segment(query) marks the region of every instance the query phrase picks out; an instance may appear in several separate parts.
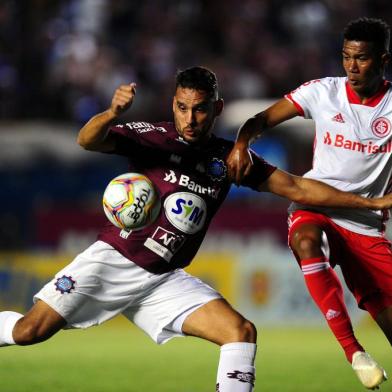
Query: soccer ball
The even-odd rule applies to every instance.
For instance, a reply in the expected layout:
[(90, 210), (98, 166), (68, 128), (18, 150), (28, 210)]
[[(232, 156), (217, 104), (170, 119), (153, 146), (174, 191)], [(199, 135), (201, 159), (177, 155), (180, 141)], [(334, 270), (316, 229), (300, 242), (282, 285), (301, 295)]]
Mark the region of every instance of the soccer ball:
[(152, 223), (157, 217), (161, 206), (160, 199), (154, 186), (150, 179), (143, 175), (138, 173), (126, 173), (116, 177), (109, 182), (104, 192), (103, 199), (103, 208), (106, 216), (112, 224), (119, 228), (129, 231), (132, 230), (140, 230)]

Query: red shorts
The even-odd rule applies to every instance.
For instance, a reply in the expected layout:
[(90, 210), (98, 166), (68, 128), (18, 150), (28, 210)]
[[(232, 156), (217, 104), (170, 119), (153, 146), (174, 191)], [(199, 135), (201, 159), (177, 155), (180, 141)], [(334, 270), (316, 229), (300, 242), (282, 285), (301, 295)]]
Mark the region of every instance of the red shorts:
[[(359, 307), (366, 310), (375, 318), (377, 314), (387, 307), (392, 306), (392, 258), (391, 243), (384, 237), (367, 236), (350, 231), (337, 225), (325, 215), (315, 212), (303, 210), (297, 210), (289, 216), (289, 229), (288, 240), (290, 245), (293, 233), (301, 226), (305, 224), (314, 224), (321, 228), (327, 236), (329, 249), (329, 263), (334, 267), (337, 263), (341, 269), (348, 288), (355, 297)], [(298, 262), (298, 257), (292, 249)]]

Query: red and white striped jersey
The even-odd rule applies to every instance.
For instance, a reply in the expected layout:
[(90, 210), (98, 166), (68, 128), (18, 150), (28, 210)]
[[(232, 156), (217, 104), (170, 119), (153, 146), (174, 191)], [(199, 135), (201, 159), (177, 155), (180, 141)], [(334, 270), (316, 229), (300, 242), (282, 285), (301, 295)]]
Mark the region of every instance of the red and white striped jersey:
[[(392, 153), (392, 90), (390, 82), (386, 81), (375, 95), (362, 103), (347, 82), (347, 77), (328, 77), (321, 79), (309, 81), (284, 97), (294, 104), (302, 117), (315, 120), (315, 133), (313, 167), (304, 176), (322, 181), (344, 191), (349, 191), (367, 197), (379, 197), (391, 191)], [(350, 209), (312, 208), (292, 203), (291, 211), (304, 208), (320, 211), (331, 217), (336, 224), (357, 233), (374, 236), (379, 236), (384, 230), (384, 223), (388, 216), (387, 211), (373, 211), (365, 209)]]

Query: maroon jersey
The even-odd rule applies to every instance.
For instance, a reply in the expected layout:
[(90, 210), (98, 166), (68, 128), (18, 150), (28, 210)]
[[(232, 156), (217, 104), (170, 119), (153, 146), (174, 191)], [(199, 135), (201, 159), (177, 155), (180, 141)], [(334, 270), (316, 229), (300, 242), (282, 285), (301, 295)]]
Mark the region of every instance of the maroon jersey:
[[(119, 229), (109, 222), (101, 231), (98, 238), (112, 246), (127, 258), (146, 270), (155, 273), (163, 273), (190, 264), (201, 244), (211, 221), (229, 191), (231, 184), (228, 178), (225, 160), (232, 148), (233, 142), (213, 136), (203, 146), (186, 143), (178, 134), (173, 123), (164, 122), (160, 123), (134, 122), (110, 127), (110, 133), (116, 137), (116, 145), (114, 153), (126, 156), (129, 162), (128, 171), (142, 173), (152, 180), (161, 198), (161, 209), (155, 222), (142, 230), (129, 232)], [(276, 169), (254, 153), (253, 159), (254, 163), (250, 175), (244, 179), (243, 184), (255, 190)]]

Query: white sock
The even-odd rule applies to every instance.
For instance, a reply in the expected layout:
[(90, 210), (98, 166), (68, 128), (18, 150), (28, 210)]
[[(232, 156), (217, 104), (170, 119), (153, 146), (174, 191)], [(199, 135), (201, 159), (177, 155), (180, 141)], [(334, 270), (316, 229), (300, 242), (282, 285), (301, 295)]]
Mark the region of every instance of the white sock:
[(221, 351), (218, 369), (217, 379), (216, 392), (249, 392), (253, 391), (255, 376), (255, 370), (254, 363), (256, 352), (256, 344), (250, 343), (239, 342), (237, 343), (231, 343), (221, 346)]
[(16, 344), (13, 338), (12, 332), (16, 323), (19, 319), (23, 317), (23, 315), (19, 313), (11, 311), (0, 312), (0, 347), (3, 346), (13, 345)]

